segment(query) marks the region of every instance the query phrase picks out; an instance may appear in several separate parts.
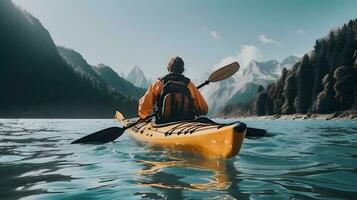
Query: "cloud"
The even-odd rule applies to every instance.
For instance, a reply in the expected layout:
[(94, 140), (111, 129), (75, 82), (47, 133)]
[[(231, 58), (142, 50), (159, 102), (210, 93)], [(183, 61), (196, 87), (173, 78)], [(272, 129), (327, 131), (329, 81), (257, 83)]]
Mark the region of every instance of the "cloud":
[(242, 67), (246, 67), (250, 61), (254, 59), (255, 60), (260, 59), (262, 56), (261, 50), (256, 47), (257, 46), (251, 45), (242, 45), (240, 51), (237, 56), (242, 66)]
[(228, 64), (236, 61), (237, 62), (240, 64), (241, 68), (246, 68), (250, 61), (254, 59), (255, 60), (260, 59), (262, 56), (261, 50), (256, 47), (257, 46), (251, 45), (241, 45), (240, 48), (239, 52), (234, 56), (229, 56), (222, 59), (214, 68), (217, 69)]
[(267, 37), (265, 34), (260, 34), (262, 35), (258, 35), (260, 36), (258, 37), (261, 42), (265, 44), (273, 44), (279, 46), (283, 46), (280, 44), (281, 43), (277, 41), (272, 39), (272, 38)]
[(221, 36), (217, 33), (219, 32), (213, 31), (212, 30), (211, 34), (214, 39), (220, 40), (221, 38)]
[(302, 28), (299, 28), (294, 31), (297, 33), (298, 33), (302, 34), (306, 32), (306, 30)]

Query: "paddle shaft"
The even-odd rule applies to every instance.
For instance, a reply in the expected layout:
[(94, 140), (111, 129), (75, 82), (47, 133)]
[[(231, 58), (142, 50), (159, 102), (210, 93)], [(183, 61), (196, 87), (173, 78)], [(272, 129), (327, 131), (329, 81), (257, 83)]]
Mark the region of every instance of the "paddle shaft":
[(206, 81), (198, 86), (197, 85), (197, 89), (199, 89), (206, 85), (207, 85), (211, 82), (208, 80), (206, 80)]

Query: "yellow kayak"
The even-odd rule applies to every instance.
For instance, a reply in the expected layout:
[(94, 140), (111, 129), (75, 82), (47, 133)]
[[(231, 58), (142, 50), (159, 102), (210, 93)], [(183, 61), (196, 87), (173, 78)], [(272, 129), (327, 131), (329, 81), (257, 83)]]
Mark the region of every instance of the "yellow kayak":
[[(247, 128), (244, 123), (236, 122), (228, 124), (220, 124), (205, 118), (202, 119), (174, 122), (163, 124), (156, 124), (152, 121), (146, 122), (142, 122), (128, 129), (129, 134), (137, 141), (151, 145), (170, 149), (198, 154), (204, 157), (211, 157), (228, 158), (236, 156), (240, 150), (244, 140)], [(121, 117), (114, 117), (125, 126), (128, 125), (135, 120), (125, 119)]]

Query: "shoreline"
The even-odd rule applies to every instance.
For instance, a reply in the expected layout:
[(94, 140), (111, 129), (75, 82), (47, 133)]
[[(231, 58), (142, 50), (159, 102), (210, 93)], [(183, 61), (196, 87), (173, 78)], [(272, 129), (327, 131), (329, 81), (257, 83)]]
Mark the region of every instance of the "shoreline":
[(284, 115), (286, 114), (280, 115), (272, 115), (258, 116), (254, 115), (248, 116), (241, 116), (237, 115), (237, 116), (232, 115), (226, 116), (217, 116), (215, 117), (229, 119), (233, 118), (237, 118), (253, 120), (305, 120), (357, 120), (357, 111), (349, 111), (347, 112), (337, 112), (329, 114), (318, 114), (314, 113), (304, 114), (294, 114)]

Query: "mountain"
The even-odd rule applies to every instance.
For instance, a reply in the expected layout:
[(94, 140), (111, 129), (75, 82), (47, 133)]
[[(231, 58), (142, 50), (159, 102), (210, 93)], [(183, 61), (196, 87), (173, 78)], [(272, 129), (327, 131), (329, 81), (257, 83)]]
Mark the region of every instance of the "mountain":
[(291, 70), (293, 68), (294, 64), (295, 64), (301, 60), (301, 58), (296, 56), (290, 56), (286, 58), (281, 62), (282, 67), (288, 69), (286, 70)]
[(251, 82), (263, 85), (265, 85), (270, 82), (276, 80), (279, 76), (281, 72), (282, 68), (282, 66), (278, 61), (274, 60), (272, 60), (264, 62), (260, 62), (253, 60), (247, 65), (246, 69), (242, 69), (242, 74), (238, 73), (238, 77), (242, 80), (244, 80), (246, 83)]
[(58, 46), (57, 49), (60, 54), (64, 59), (70, 67), (72, 67), (74, 71), (83, 77), (84, 77), (96, 83), (106, 85), (106, 84), (98, 74), (92, 67), (92, 66), (88, 64), (86, 60), (83, 58), (81, 54), (69, 48)]
[[(30, 14), (18, 8), (9, 0), (0, 0), (0, 91), (1, 95), (0, 102), (0, 117), (54, 117), (85, 118), (112, 117), (114, 111), (118, 109), (129, 115), (134, 116), (137, 108), (137, 102), (109, 89), (108, 85), (94, 77), (99, 76), (88, 68), (79, 68), (68, 63), (61, 55), (48, 32), (37, 19)], [(82, 59), (76, 55), (79, 60)]]
[(103, 64), (100, 64), (96, 66), (93, 66), (93, 68), (103, 80), (118, 92), (123, 95), (137, 99), (141, 98), (144, 94), (145, 90), (142, 88), (137, 87), (128, 81), (121, 77), (111, 68)]
[(121, 78), (125, 79), (126, 77), (125, 73), (123, 71), (119, 70), (117, 73)]
[[(331, 31), (326, 37), (316, 40), (313, 50), (307, 54), (289, 70), (283, 70), (279, 79), (273, 83), (268, 85), (257, 93), (256, 97), (249, 102), (249, 106), (242, 104), (233, 104), (226, 106), (223, 110), (223, 114), (237, 113), (242, 114), (270, 115), (277, 114), (290, 114), (299, 113), (303, 114), (310, 113), (324, 113), (322, 114), (341, 112), (348, 112), (357, 110), (357, 19), (353, 19), (336, 30)], [(289, 58), (288, 63), (296, 59)]]
[(234, 76), (226, 80), (222, 81), (218, 83), (212, 84), (202, 90), (202, 92), (207, 101), (209, 105), (210, 115), (220, 111), (225, 105), (230, 104), (239, 103), (243, 103), (247, 102), (255, 97), (259, 86), (266, 86), (279, 78), (284, 67), (290, 68), (300, 58), (293, 56), (289, 56), (288, 58), (284, 59), (282, 64), (275, 60), (271, 60), (264, 62), (260, 62), (253, 60), (244, 68), (239, 70)]
[(122, 78), (114, 71), (110, 67), (103, 64), (99, 64), (98, 66), (92, 66), (83, 58), (81, 54), (71, 49), (63, 47), (57, 47), (60, 54), (75, 71), (79, 74), (94, 82), (106, 85), (111, 89), (120, 94), (127, 97), (131, 97), (135, 99), (139, 99), (145, 92), (145, 90), (137, 87), (132, 84), (126, 80)]
[(148, 88), (151, 83), (148, 80), (145, 76), (143, 71), (137, 66), (135, 66), (127, 75), (126, 80), (127, 80), (136, 86), (142, 88)]
[(259, 86), (261, 86), (262, 85), (252, 82), (247, 82), (247, 83), (243, 85), (243, 87), (239, 90), (231, 97), (229, 101), (224, 104), (228, 104), (239, 103), (244, 103), (249, 101), (255, 97), (257, 93)]

